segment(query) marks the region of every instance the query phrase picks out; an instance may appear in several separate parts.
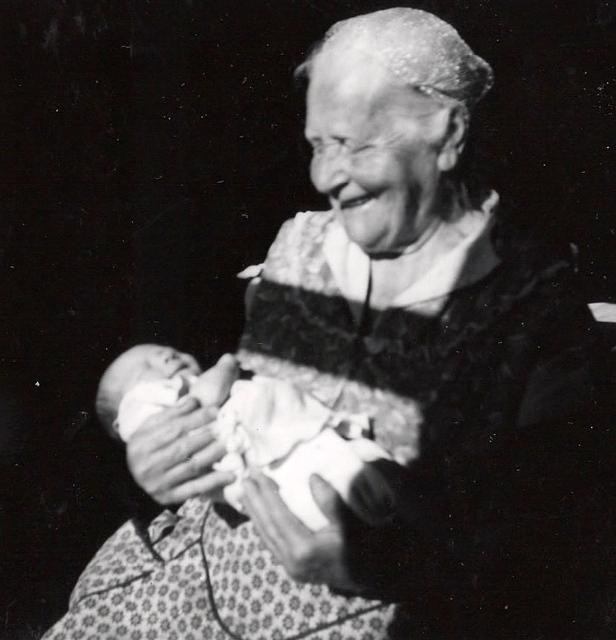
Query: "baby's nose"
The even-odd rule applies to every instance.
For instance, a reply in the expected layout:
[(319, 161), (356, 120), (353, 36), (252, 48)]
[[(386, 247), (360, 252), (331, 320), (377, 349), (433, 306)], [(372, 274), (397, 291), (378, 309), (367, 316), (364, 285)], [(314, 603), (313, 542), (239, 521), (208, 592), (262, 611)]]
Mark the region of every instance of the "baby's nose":
[(170, 362), (178, 360), (180, 358), (180, 354), (176, 351), (171, 349), (164, 354), (164, 358), (165, 362)]
[(160, 366), (164, 366), (172, 364), (179, 359), (179, 353), (173, 349), (169, 348), (160, 350), (156, 355), (156, 360)]

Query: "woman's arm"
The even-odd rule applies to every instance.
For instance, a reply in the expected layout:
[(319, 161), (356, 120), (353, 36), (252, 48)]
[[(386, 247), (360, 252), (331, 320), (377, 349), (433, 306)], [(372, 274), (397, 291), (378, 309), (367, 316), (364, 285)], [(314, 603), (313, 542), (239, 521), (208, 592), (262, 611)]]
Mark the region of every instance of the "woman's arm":
[[(289, 510), (278, 493), (275, 483), (264, 475), (255, 475), (244, 483), (244, 506), (267, 546), (295, 581), (322, 584), (346, 593), (392, 601), (403, 600), (414, 556), (411, 527), (427, 529), (416, 540), (428, 536), (435, 522), (408, 485), (408, 472), (402, 467), (390, 461), (383, 461), (387, 468), (379, 467), (379, 486), (374, 488), (373, 496), (382, 498), (382, 504), (378, 505), (378, 498), (371, 501), (375, 511), (370, 518), (371, 525), (358, 517), (327, 482), (315, 475), (311, 477), (311, 489), (316, 502), (329, 521), (329, 525), (317, 531), (310, 530)], [(387, 489), (382, 486), (383, 478), (387, 478)]]

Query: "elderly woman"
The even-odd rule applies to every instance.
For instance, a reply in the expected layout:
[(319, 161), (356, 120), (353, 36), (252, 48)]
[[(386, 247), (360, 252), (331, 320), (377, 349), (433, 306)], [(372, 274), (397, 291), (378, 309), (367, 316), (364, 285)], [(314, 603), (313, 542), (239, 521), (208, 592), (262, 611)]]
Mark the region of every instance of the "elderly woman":
[[(100, 551), (76, 585), (69, 613), (49, 633), (49, 638), (333, 638), (484, 637), (494, 632), (493, 622), (523, 617), (510, 595), (535, 592), (511, 573), (533, 541), (544, 503), (535, 499), (541, 488), (558, 493), (552, 469), (531, 457), (555, 427), (581, 410), (590, 390), (583, 355), (587, 310), (575, 300), (568, 263), (495, 221), (496, 193), (469, 194), (456, 171), (465, 145), (471, 111), (492, 85), (492, 72), (449, 25), (428, 12), (392, 8), (336, 23), (298, 71), (308, 80), (305, 135), (312, 147), (311, 180), (330, 203), (329, 211), (301, 213), (285, 223), (249, 288), (247, 320), (238, 355), (245, 369), (291, 381), (332, 408), (371, 416), (374, 438), (392, 457), (380, 466), (390, 499), (378, 504), (379, 526), (367, 525), (342, 504), (331, 487), (315, 475), (310, 488), (331, 524), (318, 532), (307, 528), (288, 510), (271, 481), (257, 474), (244, 486), (247, 519), (209, 500), (231, 478), (211, 467), (224, 453), (206, 425), (212, 414), (192, 400), (154, 416), (128, 443), (128, 462), (137, 482), (161, 504), (184, 504), (175, 515), (167, 510), (144, 531), (128, 522)], [(549, 591), (534, 607), (548, 612)]]

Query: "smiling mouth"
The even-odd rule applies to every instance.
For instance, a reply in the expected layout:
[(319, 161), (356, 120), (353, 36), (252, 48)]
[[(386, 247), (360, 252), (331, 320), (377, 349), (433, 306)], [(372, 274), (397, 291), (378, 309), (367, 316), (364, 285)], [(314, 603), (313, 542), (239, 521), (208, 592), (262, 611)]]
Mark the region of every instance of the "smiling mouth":
[(365, 204), (373, 199), (372, 195), (360, 196), (362, 197), (353, 198), (340, 202), (340, 209), (343, 210), (351, 209), (359, 207)]

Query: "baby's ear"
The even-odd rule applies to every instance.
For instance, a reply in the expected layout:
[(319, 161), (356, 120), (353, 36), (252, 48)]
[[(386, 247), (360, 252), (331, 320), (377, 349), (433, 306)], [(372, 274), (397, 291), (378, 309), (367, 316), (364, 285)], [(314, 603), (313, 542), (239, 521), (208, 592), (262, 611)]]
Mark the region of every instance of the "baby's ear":
[(112, 422), (109, 429), (108, 430), (109, 434), (115, 439), (117, 440), (121, 440), (121, 438), (119, 432), (119, 424), (117, 418), (112, 421)]
[(108, 435), (115, 439), (120, 439), (119, 434), (119, 427), (117, 421), (117, 415), (118, 401), (114, 402), (112, 392), (110, 394), (101, 380), (95, 401), (95, 411), (99, 423), (104, 429)]

